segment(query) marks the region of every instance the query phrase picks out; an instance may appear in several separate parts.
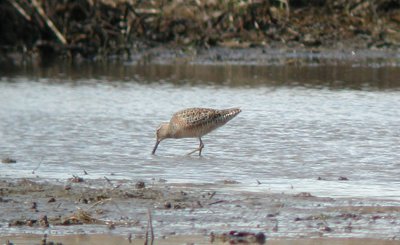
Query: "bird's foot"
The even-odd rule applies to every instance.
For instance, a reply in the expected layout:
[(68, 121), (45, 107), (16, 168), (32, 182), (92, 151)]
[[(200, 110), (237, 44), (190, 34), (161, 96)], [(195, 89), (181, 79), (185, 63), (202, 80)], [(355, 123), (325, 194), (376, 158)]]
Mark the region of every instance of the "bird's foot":
[(186, 154), (188, 156), (189, 156), (198, 151), (200, 151), (200, 148), (198, 148)]
[(199, 156), (201, 156), (201, 154), (203, 147), (199, 147), (201, 148), (198, 148), (192, 151), (185, 155), (187, 155), (187, 156), (191, 155), (196, 152), (198, 151), (199, 152)]

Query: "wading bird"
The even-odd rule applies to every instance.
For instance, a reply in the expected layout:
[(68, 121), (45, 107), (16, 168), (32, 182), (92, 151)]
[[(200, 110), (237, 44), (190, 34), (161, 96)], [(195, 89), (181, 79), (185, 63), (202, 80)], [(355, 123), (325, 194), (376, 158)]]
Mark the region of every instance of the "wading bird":
[(163, 140), (169, 138), (198, 138), (200, 142), (199, 147), (188, 154), (189, 155), (199, 150), (199, 156), (201, 156), (201, 152), (204, 147), (201, 137), (209, 133), (219, 127), (222, 126), (232, 119), (241, 112), (241, 109), (237, 108), (219, 110), (207, 108), (189, 108), (177, 112), (173, 115), (169, 122), (162, 123), (158, 128), (156, 132), (156, 136), (157, 140), (152, 152), (153, 156), (154, 155), (159, 144)]

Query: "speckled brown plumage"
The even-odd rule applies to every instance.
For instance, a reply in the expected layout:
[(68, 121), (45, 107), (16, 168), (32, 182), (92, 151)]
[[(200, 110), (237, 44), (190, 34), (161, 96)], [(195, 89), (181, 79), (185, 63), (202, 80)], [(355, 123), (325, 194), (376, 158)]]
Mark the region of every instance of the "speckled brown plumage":
[(237, 108), (219, 110), (207, 108), (189, 108), (177, 112), (174, 114), (168, 123), (162, 123), (157, 130), (157, 141), (152, 153), (154, 154), (160, 142), (167, 138), (199, 138), (200, 142), (199, 148), (196, 149), (189, 154), (199, 151), (199, 156), (204, 146), (201, 137), (205, 135), (228, 122), (241, 112), (241, 110)]

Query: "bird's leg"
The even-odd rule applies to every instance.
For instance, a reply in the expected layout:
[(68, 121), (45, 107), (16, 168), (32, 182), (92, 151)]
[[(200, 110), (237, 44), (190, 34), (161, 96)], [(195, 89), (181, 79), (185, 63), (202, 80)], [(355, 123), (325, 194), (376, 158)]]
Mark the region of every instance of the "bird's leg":
[(204, 145), (200, 137), (199, 139), (200, 141), (199, 148), (196, 149), (188, 153), (187, 155), (190, 155), (198, 151), (199, 151), (199, 156), (201, 156), (202, 149), (204, 148)]
[(200, 137), (199, 138), (200, 143), (199, 146), (199, 156), (201, 156), (202, 149), (204, 148), (204, 145)]

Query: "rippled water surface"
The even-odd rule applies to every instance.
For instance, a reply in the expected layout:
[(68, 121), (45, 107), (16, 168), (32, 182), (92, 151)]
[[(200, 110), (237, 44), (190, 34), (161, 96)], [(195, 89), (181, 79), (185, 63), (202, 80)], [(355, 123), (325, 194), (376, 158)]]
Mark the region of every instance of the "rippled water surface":
[[(0, 156), (18, 159), (16, 164), (0, 164), (0, 178), (37, 177), (49, 179), (65, 179), (75, 175), (82, 176), (84, 170), (90, 174), (84, 178), (141, 179), (148, 181), (163, 179), (175, 183), (217, 183), (232, 179), (241, 183), (228, 187), (234, 190), (285, 192), (310, 192), (314, 195), (344, 197), (365, 197), (391, 199), (400, 199), (400, 94), (400, 67), (340, 66), (274, 66), (270, 67), (229, 65), (208, 66), (204, 65), (158, 65), (138, 66), (125, 64), (91, 68), (85, 67), (68, 70), (60, 68), (3, 75), (0, 82)], [(196, 139), (165, 140), (161, 143), (154, 157), (150, 154), (155, 142), (155, 130), (160, 122), (167, 121), (174, 112), (186, 107), (208, 107), (219, 108), (240, 107), (243, 112), (223, 127), (203, 138), (205, 145), (202, 157), (184, 155), (199, 145)], [(338, 179), (346, 176), (347, 182)]]

